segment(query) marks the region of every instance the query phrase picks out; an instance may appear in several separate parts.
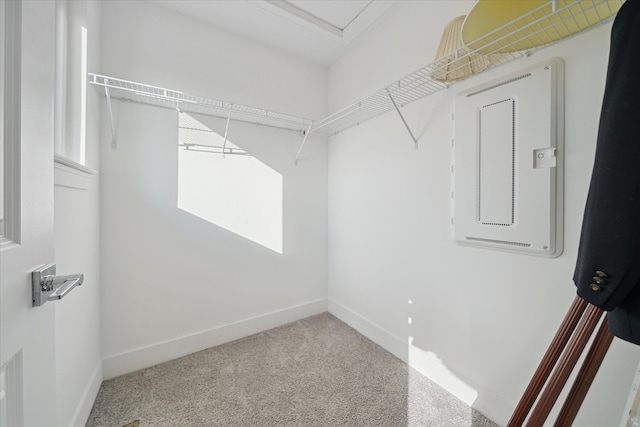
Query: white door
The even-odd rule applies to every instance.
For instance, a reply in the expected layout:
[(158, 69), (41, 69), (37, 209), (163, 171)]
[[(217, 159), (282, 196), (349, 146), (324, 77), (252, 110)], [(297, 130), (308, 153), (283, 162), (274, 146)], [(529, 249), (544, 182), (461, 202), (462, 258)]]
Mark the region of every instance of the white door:
[[(54, 260), (53, 209), (53, 149), (54, 124), (53, 126), (55, 51), (55, 1), (0, 1), (3, 9), (0, 30), (10, 33), (3, 38), (7, 47), (19, 41), (17, 55), (13, 55), (10, 47), (4, 49), (4, 68), (0, 73), (4, 82), (2, 94), (3, 104), (3, 142), (5, 158), (2, 167), (4, 182), (2, 194), (3, 206), (4, 237), (0, 247), (0, 422), (10, 426), (54, 426), (56, 421), (55, 346), (55, 330), (54, 317), (55, 303), (49, 302), (40, 307), (32, 307), (31, 271)], [(18, 80), (11, 73), (19, 62), (21, 69)], [(12, 89), (19, 95), (20, 104), (16, 104), (11, 96)], [(13, 8), (21, 9), (16, 19), (3, 20), (16, 12)]]

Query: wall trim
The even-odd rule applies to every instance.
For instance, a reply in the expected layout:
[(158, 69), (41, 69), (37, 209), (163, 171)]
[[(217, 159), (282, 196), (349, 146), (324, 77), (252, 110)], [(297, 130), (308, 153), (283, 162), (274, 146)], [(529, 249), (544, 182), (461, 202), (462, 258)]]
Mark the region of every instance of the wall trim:
[(98, 174), (98, 172), (55, 154), (54, 165), (54, 186), (65, 187), (82, 190), (88, 190), (90, 186), (90, 179), (94, 176)]
[(406, 363), (408, 362), (408, 345), (407, 341), (395, 335), (354, 311), (332, 299), (328, 299), (328, 312), (350, 326)]
[(89, 381), (86, 387), (79, 404), (71, 419), (70, 426), (79, 427), (84, 427), (86, 424), (103, 380), (103, 372), (102, 361), (98, 361)]
[(59, 154), (54, 154), (54, 162), (57, 164), (63, 165), (89, 176), (98, 174), (98, 171), (88, 167), (87, 166), (69, 158)]
[(199, 351), (255, 334), (314, 315), (323, 313), (327, 311), (327, 299), (320, 299), (242, 320), (170, 340), (105, 357), (103, 361), (103, 374), (105, 380), (159, 364)]

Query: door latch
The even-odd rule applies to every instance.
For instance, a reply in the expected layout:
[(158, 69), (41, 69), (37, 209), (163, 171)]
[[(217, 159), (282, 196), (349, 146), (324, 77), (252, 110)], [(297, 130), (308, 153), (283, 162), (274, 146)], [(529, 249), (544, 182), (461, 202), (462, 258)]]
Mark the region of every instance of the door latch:
[(32, 272), (32, 303), (33, 307), (42, 306), (45, 302), (58, 300), (64, 298), (74, 287), (82, 285), (84, 278), (83, 274), (75, 274), (63, 276), (56, 276), (56, 264), (48, 264), (37, 269)]

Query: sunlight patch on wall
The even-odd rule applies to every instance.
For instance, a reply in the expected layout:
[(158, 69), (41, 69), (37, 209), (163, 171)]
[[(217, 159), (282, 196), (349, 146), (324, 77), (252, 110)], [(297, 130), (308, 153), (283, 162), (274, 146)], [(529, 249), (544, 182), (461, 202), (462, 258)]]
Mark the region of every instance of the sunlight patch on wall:
[(236, 145), (187, 114), (179, 113), (179, 136), (178, 157), (179, 161), (178, 184), (178, 208), (281, 254), (283, 249), (283, 176)]
[(474, 403), (478, 396), (478, 392), (455, 374), (453, 373), (435, 353), (423, 350), (413, 345), (413, 337), (409, 337), (409, 365), (417, 371), (431, 380), (465, 403), (470, 406)]

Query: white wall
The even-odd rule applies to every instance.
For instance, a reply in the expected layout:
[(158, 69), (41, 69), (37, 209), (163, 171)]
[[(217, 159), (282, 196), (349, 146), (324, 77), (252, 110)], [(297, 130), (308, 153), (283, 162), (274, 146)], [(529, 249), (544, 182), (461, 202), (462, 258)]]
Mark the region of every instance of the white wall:
[[(177, 208), (178, 174), (178, 119), (176, 111), (113, 101), (119, 149), (110, 149), (111, 134), (107, 121), (103, 122), (101, 177), (102, 181), (102, 343), (106, 379), (326, 310), (327, 206), (326, 147), (324, 137), (310, 136), (298, 167), (292, 163), (302, 138), (299, 133), (231, 121), (228, 138), (283, 176), (283, 251), (282, 255)], [(295, 59), (269, 48), (172, 13), (149, 2), (103, 2), (103, 74), (183, 91), (188, 93), (316, 119), (326, 115), (326, 69)], [(224, 134), (224, 120), (200, 118), (209, 127)], [(226, 185), (231, 183), (211, 182), (207, 185)]]
[[(576, 293), (571, 279), (576, 256), (583, 209), (591, 171), (607, 59), (610, 25), (564, 42), (516, 62), (474, 78), (404, 108), (407, 120), (420, 139), (420, 148), (416, 151), (399, 117), (392, 112), (329, 139), (329, 310), (395, 353), (500, 424), (506, 423)], [(565, 60), (565, 214), (564, 253), (555, 260), (459, 246), (452, 241), (450, 226), (450, 149), (452, 98), (459, 91), (555, 56)], [(467, 12), (473, 2), (430, 1), (426, 2), (398, 2), (374, 33), (363, 39), (329, 70), (329, 109), (333, 111), (346, 106), (432, 61), (442, 31), (449, 19)], [(638, 347), (616, 339), (575, 423), (587, 427), (618, 426), (640, 352)], [(413, 337), (413, 346), (407, 347), (408, 338)]]
[[(88, 175), (75, 169), (56, 164), (55, 173), (55, 258), (58, 274), (84, 273), (84, 284), (74, 290), (62, 300), (55, 303), (56, 340), (57, 410), (57, 426), (84, 426), (87, 419), (102, 380), (102, 357), (100, 345), (100, 215), (99, 211), (100, 191), (99, 175)], [(99, 136), (100, 107), (103, 101), (97, 92), (89, 89), (87, 107), (87, 167), (98, 170), (99, 164)], [(99, 65), (100, 43), (100, 2), (87, 2), (88, 60), (89, 69), (97, 69)]]

